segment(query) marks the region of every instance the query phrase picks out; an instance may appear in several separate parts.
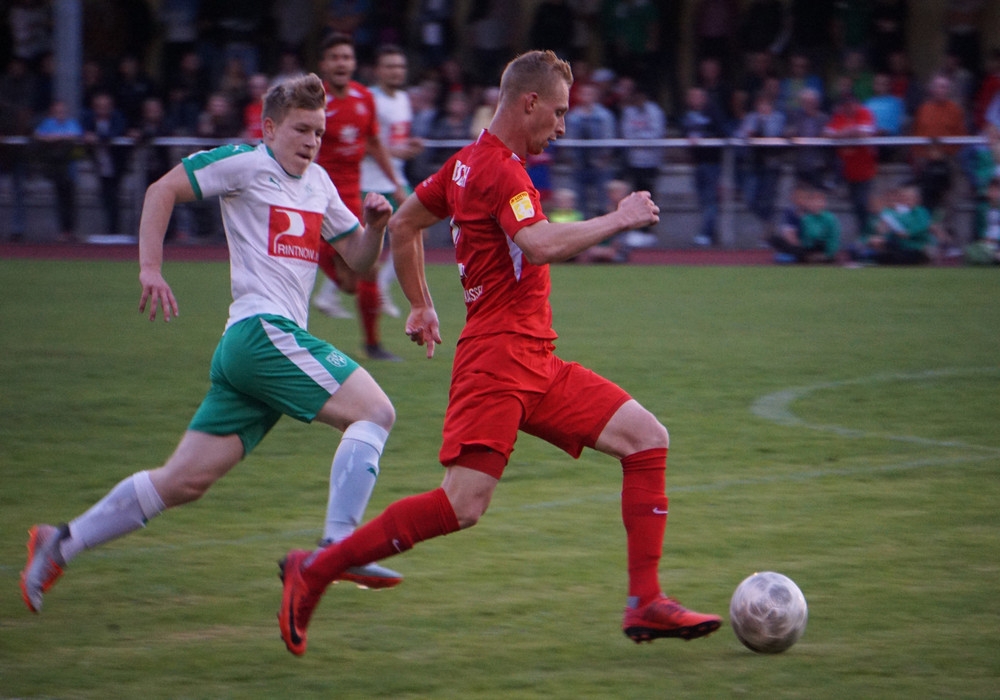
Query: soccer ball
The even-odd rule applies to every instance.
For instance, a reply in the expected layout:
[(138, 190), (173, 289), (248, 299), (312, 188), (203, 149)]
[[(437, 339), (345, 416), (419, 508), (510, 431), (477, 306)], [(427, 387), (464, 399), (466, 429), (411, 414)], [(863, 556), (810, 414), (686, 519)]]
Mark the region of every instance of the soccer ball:
[(730, 605), (730, 621), (735, 634), (744, 645), (755, 652), (773, 654), (785, 651), (799, 640), (806, 627), (808, 615), (807, 603), (800, 589), (791, 579), (779, 573), (767, 571), (753, 574), (741, 582), (734, 592)]

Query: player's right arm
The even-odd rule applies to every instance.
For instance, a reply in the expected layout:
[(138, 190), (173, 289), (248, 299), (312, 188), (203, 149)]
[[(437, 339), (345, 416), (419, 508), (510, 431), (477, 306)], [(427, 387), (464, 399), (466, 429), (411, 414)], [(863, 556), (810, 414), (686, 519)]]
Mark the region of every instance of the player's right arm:
[(392, 206), (383, 195), (369, 191), (363, 203), (363, 230), (358, 234), (339, 238), (331, 244), (351, 269), (360, 273), (370, 270), (381, 254), (386, 224), (392, 212)]
[(179, 313), (177, 302), (169, 286), (162, 275), (163, 242), (172, 212), (177, 203), (192, 201), (197, 197), (185, 169), (180, 163), (148, 187), (143, 204), (139, 228), (139, 247), (140, 269), (139, 279), (142, 289), (138, 311), (144, 312), (149, 304), (149, 320), (155, 320), (158, 308), (162, 308), (164, 321), (168, 321)]
[(434, 345), (442, 343), (438, 319), (426, 279), (424, 260), (423, 231), (441, 219), (434, 214), (415, 196), (407, 198), (389, 221), (390, 241), (395, 269), (400, 286), (411, 305), (411, 311), (407, 319), (405, 329), (411, 340), (421, 346), (427, 345), (427, 358), (433, 357)]

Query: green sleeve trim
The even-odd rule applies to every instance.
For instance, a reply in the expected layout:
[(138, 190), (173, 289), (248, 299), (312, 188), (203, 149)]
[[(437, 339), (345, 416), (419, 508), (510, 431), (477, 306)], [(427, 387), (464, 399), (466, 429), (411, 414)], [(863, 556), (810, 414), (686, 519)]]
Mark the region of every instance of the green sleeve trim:
[(337, 234), (330, 238), (325, 239), (328, 243), (332, 243), (356, 232), (361, 228), (360, 223), (354, 226), (349, 230), (339, 234)]
[(200, 200), (204, 197), (195, 175), (196, 171), (229, 157), (253, 151), (255, 147), (248, 144), (231, 144), (218, 147), (212, 150), (199, 152), (181, 159), (196, 196)]
[(195, 167), (193, 165), (187, 158), (182, 159), (182, 161), (184, 168), (195, 195), (198, 200), (203, 200), (203, 195), (200, 186), (194, 174)]

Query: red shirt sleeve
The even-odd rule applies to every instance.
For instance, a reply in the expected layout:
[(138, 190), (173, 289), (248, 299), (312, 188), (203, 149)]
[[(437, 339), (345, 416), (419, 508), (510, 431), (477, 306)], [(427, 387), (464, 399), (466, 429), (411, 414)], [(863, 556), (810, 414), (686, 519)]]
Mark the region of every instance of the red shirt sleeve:
[(495, 175), (494, 183), (486, 191), (494, 194), (495, 198), (492, 204), (493, 209), (492, 214), (501, 229), (512, 241), (520, 230), (547, 218), (542, 211), (540, 196), (523, 166), (519, 161), (508, 160), (502, 163)]
[(418, 185), (414, 192), (420, 202), (437, 218), (443, 219), (449, 216), (446, 186), (448, 179), (447, 175), (454, 167), (454, 158), (450, 158), (440, 170), (428, 177)]

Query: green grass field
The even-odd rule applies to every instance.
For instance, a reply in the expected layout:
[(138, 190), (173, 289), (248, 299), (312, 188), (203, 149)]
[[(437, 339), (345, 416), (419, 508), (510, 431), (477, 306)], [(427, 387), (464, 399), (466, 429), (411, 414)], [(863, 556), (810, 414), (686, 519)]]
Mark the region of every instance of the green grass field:
[[(36, 617), (25, 610), (17, 587), (29, 525), (72, 519), (132, 471), (156, 466), (170, 453), (207, 386), (207, 366), (229, 305), (227, 266), (213, 263), (169, 263), (166, 271), (182, 306), (176, 322), (149, 324), (139, 313), (135, 263), (1, 260), (0, 270), (0, 697), (270, 698), (279, 697), (419, 698), (988, 698), (1000, 694), (1000, 283), (996, 270), (690, 267), (558, 267), (553, 270), (558, 351), (620, 382), (672, 430), (668, 480), (671, 509), (661, 573), (666, 590), (692, 608), (728, 615), (728, 598), (741, 579), (756, 570), (778, 570), (796, 580), (810, 604), (810, 624), (801, 642), (781, 656), (758, 656), (741, 647), (727, 625), (708, 639), (635, 645), (619, 631), (625, 594), (624, 535), (618, 513), (619, 465), (593, 452), (576, 461), (532, 438), (522, 437), (489, 513), (475, 529), (425, 543), (389, 563), (408, 577), (395, 591), (369, 592), (342, 585), (332, 588), (312, 620), (308, 655), (292, 658), (279, 639), (275, 617), (280, 599), (276, 562), (288, 548), (310, 546), (319, 535), (336, 432), (285, 419), (251, 456), (198, 503), (164, 514), (143, 531), (75, 559)], [(448, 343), (431, 362), (404, 340), (401, 320), (385, 320), (387, 343), (406, 363), (368, 365), (396, 405), (398, 416), (369, 516), (395, 498), (434, 488), (442, 476), (436, 458), (454, 340), (461, 326), (460, 290), (452, 264), (429, 270)], [(352, 354), (359, 346), (356, 323), (316, 316), (310, 330)]]

